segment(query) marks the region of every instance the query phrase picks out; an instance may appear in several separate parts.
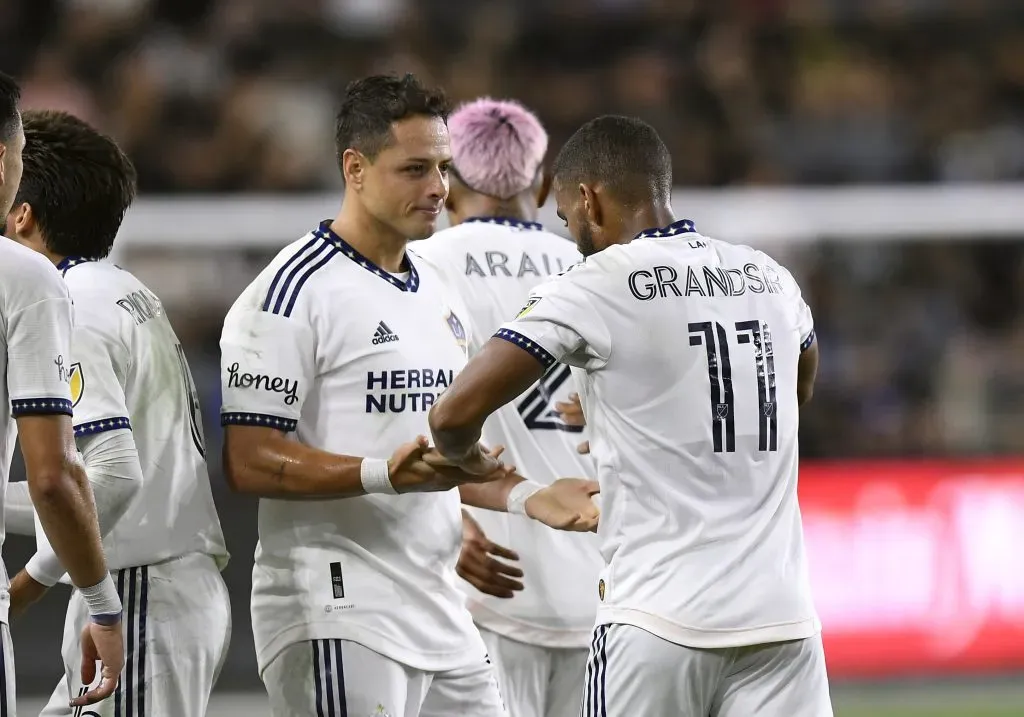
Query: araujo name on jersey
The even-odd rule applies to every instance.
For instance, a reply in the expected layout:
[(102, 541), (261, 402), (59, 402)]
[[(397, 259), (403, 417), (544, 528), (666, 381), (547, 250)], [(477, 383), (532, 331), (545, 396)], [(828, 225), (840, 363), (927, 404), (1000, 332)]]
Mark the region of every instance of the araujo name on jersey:
[(228, 387), (244, 389), (251, 388), (274, 393), (284, 394), (283, 402), (287, 405), (293, 405), (298, 399), (297, 395), (298, 379), (286, 379), (281, 377), (240, 372), (240, 365), (236, 361), (228, 369)]
[(486, 251), (481, 258), (467, 252), (465, 258), (465, 276), (497, 277), (498, 276), (521, 278), (528, 276), (534, 276), (541, 277), (564, 271), (565, 267), (561, 258), (548, 256), (545, 252), (535, 258), (524, 252), (518, 257), (511, 257), (502, 251)]
[(440, 395), (454, 380), (454, 369), (440, 369), (422, 368), (420, 369), (402, 369), (386, 371), (367, 371), (366, 413), (399, 413), (407, 411), (418, 412), (427, 412)]
[(685, 278), (680, 276), (676, 268), (669, 266), (657, 266), (632, 272), (628, 279), (629, 290), (636, 299), (646, 301), (669, 296), (682, 297), (697, 296), (713, 298), (742, 296), (748, 292), (756, 294), (765, 293), (783, 293), (784, 289), (778, 272), (772, 267), (748, 262), (741, 269), (703, 266), (687, 266)]

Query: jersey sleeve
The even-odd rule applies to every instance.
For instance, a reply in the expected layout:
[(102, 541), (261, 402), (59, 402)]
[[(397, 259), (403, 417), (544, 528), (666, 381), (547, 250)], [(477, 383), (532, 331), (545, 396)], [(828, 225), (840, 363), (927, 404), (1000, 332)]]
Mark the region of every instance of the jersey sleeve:
[(8, 362), (7, 381), (11, 413), (15, 418), (28, 415), (73, 414), (70, 387), (71, 363), (70, 359), (73, 307), (67, 288), (56, 269), (47, 262), (27, 262), (17, 267), (19, 274), (5, 289), (5, 308), (8, 312), (4, 329)]
[(257, 307), (236, 307), (227, 315), (221, 339), (221, 377), (223, 401), (221, 416), (221, 425), (248, 425), (269, 427), (288, 432), (296, 429), (304, 401), (315, 378), (315, 332), (302, 313), (296, 312), (288, 316), (264, 311)]
[(123, 379), (128, 361), (128, 350), (120, 336), (119, 326), (114, 321), (111, 311), (94, 311), (89, 297), (78, 296), (76, 322), (73, 332), (73, 359), (70, 380), (75, 436), (79, 438), (114, 430), (131, 428), (124, 390)]
[(812, 313), (802, 294), (800, 287), (790, 272), (784, 267), (777, 265), (779, 271), (787, 288), (787, 295), (789, 299), (792, 314), (799, 337), (801, 353), (811, 347), (816, 338)]
[(514, 343), (530, 353), (547, 368), (558, 362), (585, 369), (600, 368), (606, 364), (611, 354), (611, 336), (605, 321), (595, 306), (597, 280), (590, 268), (579, 268), (569, 271), (537, 287), (515, 319), (502, 325), (494, 336)]

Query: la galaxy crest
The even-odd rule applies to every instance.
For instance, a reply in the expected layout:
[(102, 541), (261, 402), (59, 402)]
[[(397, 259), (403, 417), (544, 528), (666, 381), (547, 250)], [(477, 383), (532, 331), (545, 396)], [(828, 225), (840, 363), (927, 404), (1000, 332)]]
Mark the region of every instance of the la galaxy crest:
[(465, 330), (461, 322), (457, 316), (453, 311), (449, 310), (446, 320), (449, 327), (457, 343), (461, 348), (465, 348), (467, 345), (467, 338)]
[(79, 402), (84, 392), (85, 384), (84, 374), (82, 368), (81, 363), (76, 362), (71, 366), (69, 379), (72, 404), (73, 409)]
[(526, 315), (533, 309), (534, 305), (540, 301), (540, 297), (532, 297), (520, 311), (516, 316), (516, 319), (522, 318)]

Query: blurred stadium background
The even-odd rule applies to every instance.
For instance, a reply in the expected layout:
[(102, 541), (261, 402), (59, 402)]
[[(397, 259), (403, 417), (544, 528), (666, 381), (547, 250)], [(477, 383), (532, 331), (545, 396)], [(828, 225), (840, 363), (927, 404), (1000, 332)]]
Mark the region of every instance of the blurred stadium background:
[[(978, 717), (1024, 715), (1024, 230), (1024, 92), (1024, 3), (1015, 0), (4, 0), (0, 14), (0, 67), (23, 81), (25, 106), (72, 110), (117, 138), (139, 167), (142, 196), (123, 229), (116, 257), (162, 296), (186, 349), (204, 402), (214, 488), (233, 558), (225, 574), (234, 599), (234, 641), (210, 715), (264, 715), (248, 620), (248, 585), (256, 533), (254, 501), (228, 494), (219, 467), (218, 339), (223, 312), (270, 255), (337, 209), (340, 188), (333, 153), (332, 100), (349, 79), (375, 71), (410, 71), (444, 86), (458, 101), (485, 94), (518, 98), (538, 112), (552, 134), (552, 151), (584, 120), (605, 111), (640, 115), (659, 128), (675, 157), (677, 211), (708, 234), (765, 248), (794, 270), (814, 311), (823, 360), (815, 398), (803, 415), (801, 493), (816, 592), (839, 717)], [(64, 593), (57, 590), (13, 628), (22, 714), (33, 714), (58, 677)], [(11, 537), (3, 551), (10, 570), (23, 566), (32, 545)]]

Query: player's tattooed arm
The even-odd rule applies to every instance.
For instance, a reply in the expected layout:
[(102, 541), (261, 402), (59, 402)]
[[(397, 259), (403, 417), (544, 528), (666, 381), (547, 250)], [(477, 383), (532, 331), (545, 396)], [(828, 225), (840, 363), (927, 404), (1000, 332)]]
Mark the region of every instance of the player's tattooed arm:
[(430, 411), (429, 422), (435, 447), (440, 454), (457, 465), (474, 459), (480, 450), (477, 443), (484, 423), (488, 416), (521, 394), (543, 376), (544, 366), (529, 352), (504, 339), (491, 338), (459, 374)]
[(269, 427), (230, 425), (225, 427), (223, 455), (226, 477), (231, 488), (236, 492), (278, 499), (330, 499), (364, 495), (359, 472), (362, 457), (338, 455), (289, 439), (285, 433)]

